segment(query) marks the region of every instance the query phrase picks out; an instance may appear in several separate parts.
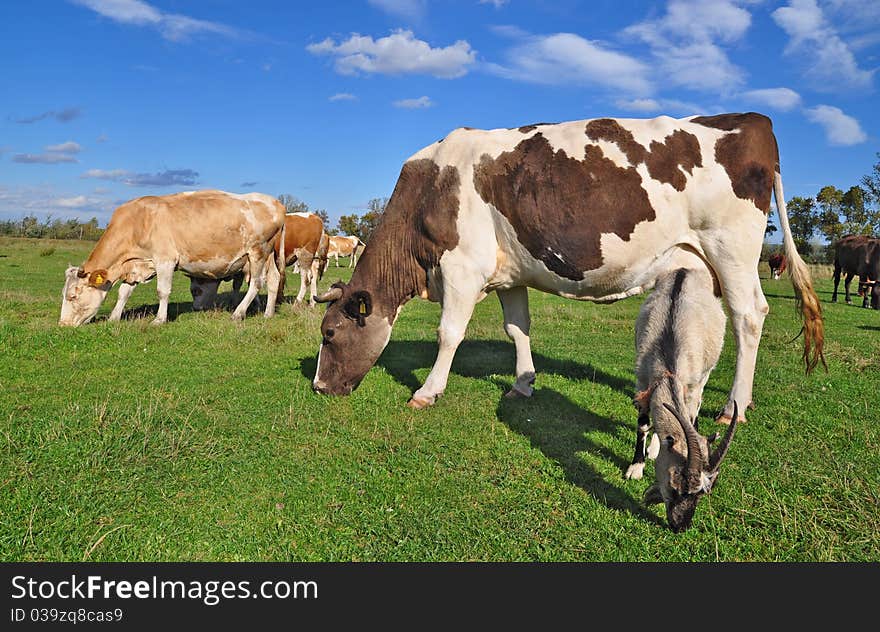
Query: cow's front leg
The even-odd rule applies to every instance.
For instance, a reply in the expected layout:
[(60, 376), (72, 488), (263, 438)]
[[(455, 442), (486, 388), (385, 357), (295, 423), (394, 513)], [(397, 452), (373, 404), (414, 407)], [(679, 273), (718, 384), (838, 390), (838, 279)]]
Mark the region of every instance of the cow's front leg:
[(438, 329), (439, 351), (432, 369), (422, 387), (414, 393), (407, 405), (413, 408), (422, 408), (432, 405), (444, 391), (447, 384), (448, 376), (455, 353), (464, 336), (475, 306), (481, 296), (482, 282), (478, 283), (474, 280), (456, 280), (453, 284), (444, 279), (440, 325)]
[(535, 378), (535, 370), (531, 353), (529, 333), (530, 329), (530, 318), (528, 300), (528, 291), (526, 287), (515, 287), (510, 289), (497, 291), (503, 312), (505, 332), (514, 343), (516, 352), (516, 381), (506, 396), (511, 397), (523, 396), (528, 397), (532, 395)]
[(159, 304), (156, 317), (151, 323), (157, 325), (165, 323), (167, 320), (168, 305), (172, 286), (173, 273), (176, 266), (175, 262), (165, 262), (155, 264), (157, 284), (157, 292), (159, 300)]
[(118, 297), (115, 305), (108, 318), (109, 321), (119, 321), (123, 313), (127, 301), (136, 285), (122, 282), (118, 289)]
[[(632, 461), (624, 475), (624, 479), (633, 479), (637, 480), (642, 478), (645, 465), (645, 461), (648, 454), (646, 447), (646, 437), (651, 428), (651, 420), (649, 415), (646, 411), (639, 414), (637, 425), (636, 442)], [(656, 459), (657, 449), (649, 456)], [(653, 447), (653, 437), (652, 439), (652, 449)]]
[(845, 289), (845, 300), (846, 304), (851, 305), (852, 303), (850, 291), (850, 287), (854, 274), (848, 272), (845, 277), (844, 283)]

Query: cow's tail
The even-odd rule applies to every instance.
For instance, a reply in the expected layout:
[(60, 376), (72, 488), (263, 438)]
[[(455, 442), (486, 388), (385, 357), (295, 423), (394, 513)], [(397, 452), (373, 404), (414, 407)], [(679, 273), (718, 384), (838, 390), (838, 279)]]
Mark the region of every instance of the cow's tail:
[(813, 287), (811, 275), (807, 266), (797, 251), (789, 225), (782, 184), (781, 175), (777, 170), (774, 180), (774, 194), (783, 237), (784, 252), (788, 261), (787, 267), (795, 292), (796, 306), (801, 312), (803, 319), (804, 348), (803, 358), (807, 375), (821, 362), (827, 368), (823, 353), (824, 343), (824, 326), (821, 308), (818, 297)]
[(282, 220), (282, 225), (280, 233), (280, 241), (278, 249), (276, 253), (276, 264), (279, 275), (279, 284), (277, 298), (279, 305), (283, 300), (286, 277), (286, 256), (285, 252), (286, 232), (286, 218)]

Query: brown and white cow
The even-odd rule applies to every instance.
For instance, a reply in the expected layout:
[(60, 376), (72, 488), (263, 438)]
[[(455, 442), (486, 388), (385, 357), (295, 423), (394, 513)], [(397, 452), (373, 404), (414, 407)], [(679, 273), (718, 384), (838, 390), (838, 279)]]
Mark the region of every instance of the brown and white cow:
[(161, 196), (146, 196), (127, 202), (115, 210), (106, 230), (83, 265), (66, 269), (60, 325), (80, 326), (93, 318), (113, 284), (120, 282), (117, 302), (109, 317), (111, 321), (120, 319), (125, 305), (135, 286), (156, 277), (159, 305), (154, 325), (166, 322), (173, 274), (178, 269), (193, 278), (202, 278), (216, 281), (232, 277), (240, 271), (246, 271), (250, 279), (248, 291), (233, 313), (233, 319), (243, 319), (250, 304), (263, 286), (267, 284), (268, 298), (265, 313), (267, 317), (274, 315), (276, 297), (283, 279), (283, 254), (275, 261), (273, 243), (284, 235), (284, 206), (273, 197), (258, 193), (236, 194), (215, 190), (205, 190)]
[(321, 325), (322, 338), (313, 389), (326, 394), (346, 394), (356, 388), (388, 342), (395, 319), (404, 303), (415, 296), (441, 302), (438, 357), (426, 380), (409, 401), (412, 407), (430, 406), (444, 391), (454, 354), (462, 339), (476, 303), (495, 290), (501, 300), (505, 330), (516, 346), (516, 379), (511, 394), (531, 395), (535, 372), (530, 349), (527, 287), (573, 299), (612, 302), (649, 290), (660, 274), (679, 267), (707, 266), (715, 278), (727, 308), (737, 347), (734, 383), (719, 420), (729, 422), (735, 403), (751, 403), (758, 345), (768, 306), (761, 289), (757, 267), (773, 192), (776, 199), (793, 286), (804, 320), (804, 360), (809, 373), (823, 357), (824, 327), (819, 303), (807, 268), (795, 249), (785, 208), (777, 145), (769, 118), (755, 113), (641, 120), (608, 118), (490, 130), (460, 128), (412, 156), (404, 164), (390, 201), (348, 284), (335, 284), (320, 300), (331, 301)]
[(859, 276), (859, 295), (863, 297), (862, 307), (868, 308), (869, 304), (875, 309), (880, 309), (880, 286), (877, 282), (880, 277), (880, 239), (870, 237), (863, 235), (845, 235), (835, 245), (835, 254), (833, 280), (834, 288), (831, 301), (836, 303), (841, 272), (845, 275), (845, 302), (851, 305), (850, 286), (853, 276)]
[(768, 258), (768, 265), (770, 270), (771, 278), (775, 280), (779, 279), (781, 274), (785, 271), (787, 263), (786, 260), (785, 255), (780, 253), (775, 253)]
[[(317, 292), (317, 281), (323, 272), (323, 268), (326, 264), (326, 253), (323, 259), (323, 266), (321, 255), (322, 239), (325, 235), (323, 220), (318, 215), (311, 213), (298, 213), (290, 213), (285, 216), (286, 234), (284, 249), (286, 253), (286, 265), (298, 264), (300, 277), (300, 289), (295, 302), (302, 302), (308, 286), (310, 287), (309, 304), (314, 305), (314, 298)], [(276, 255), (279, 255), (280, 241), (275, 244)]]
[(334, 235), (330, 237), (328, 253), (328, 257), (335, 257), (336, 267), (339, 267), (339, 256), (349, 256), (349, 268), (356, 266), (358, 257), (365, 245), (357, 236)]

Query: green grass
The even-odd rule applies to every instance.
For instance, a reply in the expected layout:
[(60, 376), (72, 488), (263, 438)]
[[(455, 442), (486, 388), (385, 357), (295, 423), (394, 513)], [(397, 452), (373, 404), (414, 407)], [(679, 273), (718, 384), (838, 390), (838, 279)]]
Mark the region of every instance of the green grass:
[[(311, 391), (322, 309), (284, 305), (273, 320), (255, 314), (239, 324), (231, 321), (230, 310), (191, 313), (187, 279), (176, 275), (168, 325), (149, 326), (157, 302), (154, 281), (135, 290), (128, 319), (115, 324), (104, 321), (115, 300), (115, 289), (102, 307), (98, 321), (76, 329), (57, 327), (64, 268), (84, 261), (93, 243), (4, 239), (0, 249), (0, 560), (126, 561), (159, 560), (348, 561), (353, 560), (880, 561), (880, 312), (830, 302), (831, 279), (816, 279), (826, 318), (828, 371), (803, 376), (792, 288), (788, 279), (763, 281), (771, 307), (760, 348), (755, 385), (756, 408), (738, 431), (713, 494), (700, 503), (692, 529), (676, 536), (666, 526), (662, 507), (645, 508), (639, 501), (654, 475), (650, 463), (643, 481), (625, 481), (621, 475), (631, 457), (635, 418), (632, 406), (633, 327), (641, 297), (606, 305), (576, 302), (534, 292), (530, 295), (538, 389), (529, 401), (502, 398), (513, 379), (514, 350), (502, 331), (499, 301), (492, 296), (479, 305), (453, 366), (445, 396), (433, 408), (415, 412), (404, 405), (433, 365), (439, 306), (415, 299), (404, 308), (385, 353), (355, 393), (345, 398), (320, 397)], [(728, 334), (723, 356), (705, 391), (701, 430), (708, 433), (732, 383), (734, 346)], [(330, 264), (320, 290), (351, 272)], [(288, 295), (299, 279), (289, 274)]]

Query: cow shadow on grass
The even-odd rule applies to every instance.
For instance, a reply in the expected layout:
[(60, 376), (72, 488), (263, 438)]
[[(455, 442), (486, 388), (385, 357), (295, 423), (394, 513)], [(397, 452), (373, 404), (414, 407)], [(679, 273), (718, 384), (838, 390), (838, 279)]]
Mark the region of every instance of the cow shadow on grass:
[(871, 331), (880, 331), (880, 326), (861, 325), (857, 327), (862, 330)]
[[(617, 420), (593, 413), (553, 389), (540, 386), (541, 375), (553, 374), (572, 380), (586, 380), (609, 387), (629, 399), (633, 396), (634, 382), (606, 372), (588, 363), (556, 359), (537, 353), (532, 353), (539, 384), (531, 398), (508, 398), (503, 395), (512, 386), (514, 366), (514, 349), (512, 343), (495, 340), (466, 340), (460, 346), (450, 371), (456, 375), (480, 379), (488, 378), (499, 388), (499, 401), (496, 411), (498, 419), (516, 433), (528, 438), (533, 446), (561, 467), (568, 482), (581, 488), (609, 508), (630, 513), (642, 519), (660, 525), (664, 522), (637, 500), (624, 486), (623, 472), (629, 464), (628, 460), (600, 443), (588, 438), (588, 434), (598, 432), (615, 438), (635, 436), (635, 419)], [(432, 341), (390, 341), (377, 363), (399, 383), (406, 386), (413, 392), (422, 385), (415, 372), (432, 367), (437, 351), (437, 344)], [(313, 379), (317, 364), (315, 355), (300, 358), (300, 370), (307, 379)], [(597, 457), (613, 464), (614, 473), (610, 475), (595, 468), (581, 454)], [(510, 376), (508, 380), (497, 376), (508, 372)]]
[[(124, 309), (121, 320), (134, 320), (146, 318), (154, 318), (158, 312), (159, 303), (137, 306)], [(243, 297), (243, 293), (238, 296), (237, 301), (232, 292), (218, 294), (214, 307), (199, 311), (204, 312), (218, 311), (232, 313)], [(172, 322), (182, 315), (195, 312), (192, 301), (182, 301), (180, 302), (169, 302), (168, 306), (167, 317), (168, 322)], [(262, 313), (265, 306), (266, 296), (257, 296), (249, 307), (246, 315), (251, 316)]]

